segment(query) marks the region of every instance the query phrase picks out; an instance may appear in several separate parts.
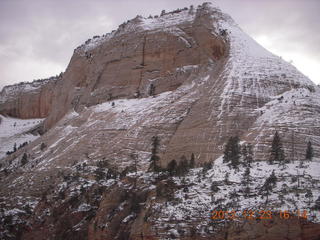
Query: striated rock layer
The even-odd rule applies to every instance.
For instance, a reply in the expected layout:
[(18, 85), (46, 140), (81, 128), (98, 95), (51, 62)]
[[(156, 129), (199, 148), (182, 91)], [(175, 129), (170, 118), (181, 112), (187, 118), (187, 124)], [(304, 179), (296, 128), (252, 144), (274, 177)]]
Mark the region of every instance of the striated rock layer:
[(52, 108), (52, 104), (53, 96), (56, 90), (55, 88), (58, 81), (61, 77), (61, 75), (56, 77), (52, 77), (48, 79), (38, 80), (31, 83), (21, 83), (9, 86), (4, 87), (0, 93), (0, 114), (18, 118), (23, 119), (40, 118), (44, 118), (48, 116)]

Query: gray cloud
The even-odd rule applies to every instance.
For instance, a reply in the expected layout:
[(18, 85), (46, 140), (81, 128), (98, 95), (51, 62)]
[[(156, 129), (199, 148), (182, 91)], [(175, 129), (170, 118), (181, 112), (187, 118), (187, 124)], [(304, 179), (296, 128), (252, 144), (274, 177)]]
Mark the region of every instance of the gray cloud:
[[(145, 16), (159, 14), (162, 9), (169, 10), (202, 3), (202, 1), (176, 0), (149, 1), (145, 0), (126, 1), (96, 0), (89, 1), (85, 0), (0, 0), (0, 70), (1, 74), (0, 81), (0, 88), (4, 85), (22, 81), (30, 81), (36, 78), (42, 78), (57, 74), (65, 69), (75, 48), (94, 35), (99, 35), (109, 32), (123, 22), (139, 14)], [(320, 9), (320, 2), (316, 0), (267, 0), (263, 1), (249, 0), (217, 0), (216, 2), (224, 11), (228, 13), (238, 22), (241, 27), (253, 37), (266, 36), (271, 40), (274, 48), (280, 50), (276, 54), (281, 55), (281, 51), (286, 52), (294, 52), (306, 58), (311, 59), (320, 67), (319, 45), (320, 39), (320, 17), (318, 13)], [(312, 80), (320, 82), (320, 78)]]

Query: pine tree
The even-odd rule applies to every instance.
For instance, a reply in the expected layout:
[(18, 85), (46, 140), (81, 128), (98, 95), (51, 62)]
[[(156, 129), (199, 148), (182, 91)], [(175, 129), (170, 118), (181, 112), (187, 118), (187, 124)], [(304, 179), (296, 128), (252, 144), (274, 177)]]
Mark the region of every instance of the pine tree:
[(306, 153), (306, 160), (307, 160), (311, 161), (314, 155), (313, 150), (313, 149), (311, 141), (309, 141), (307, 146)]
[(151, 142), (152, 147), (151, 152), (150, 165), (149, 170), (156, 171), (160, 171), (160, 167), (159, 167), (158, 163), (160, 159), (157, 155), (158, 146), (159, 144), (159, 140), (157, 136), (153, 136), (152, 139), (152, 144)]
[(226, 163), (230, 162), (231, 165), (235, 168), (237, 168), (240, 162), (240, 158), (241, 148), (239, 143), (240, 139), (236, 136), (235, 137), (231, 137), (229, 138), (227, 143), (226, 143), (224, 151), (223, 162)]
[(225, 145), (224, 153), (223, 158), (223, 162), (226, 163), (230, 162), (231, 152), (231, 148), (233, 137), (230, 137), (228, 140), (228, 141)]
[(263, 186), (262, 187), (261, 191), (265, 192), (266, 197), (267, 195), (266, 203), (268, 202), (268, 198), (270, 194), (270, 193), (276, 184), (277, 180), (276, 175), (275, 177), (274, 169), (271, 174), (266, 180)]
[(251, 168), (247, 167), (243, 175), (243, 181), (246, 187), (247, 186), (248, 186), (250, 182), (250, 169)]
[(243, 159), (243, 165), (247, 167), (251, 167), (251, 163), (253, 162), (253, 157), (252, 146), (249, 142), (248, 144), (244, 144), (242, 148), (241, 152)]
[(41, 143), (40, 150), (41, 148), (41, 152), (42, 151), (47, 147), (45, 143)]
[(238, 166), (240, 162), (240, 143), (239, 145), (240, 140), (237, 136), (235, 137), (234, 137), (232, 142), (231, 149), (231, 156), (230, 158), (231, 162), (231, 166), (234, 168), (238, 168)]
[(266, 180), (262, 188), (262, 191), (266, 192), (265, 193), (266, 198), (267, 196), (266, 203), (268, 202), (268, 198), (270, 194), (271, 190), (272, 192), (272, 187), (270, 183)]
[(241, 153), (243, 158), (243, 162), (245, 166), (248, 164), (246, 164), (248, 156), (247, 144), (244, 144), (242, 148)]
[(190, 168), (194, 168), (195, 166), (195, 157), (193, 152), (191, 155), (190, 164)]
[(229, 174), (230, 173), (226, 172), (224, 178), (224, 182), (227, 186), (229, 183)]
[(276, 185), (277, 179), (275, 175), (274, 169), (271, 174), (268, 179), (267, 179), (269, 183), (273, 186)]
[(171, 160), (168, 165), (167, 168), (168, 171), (171, 176), (175, 175), (177, 170), (177, 162), (175, 160)]
[(149, 89), (149, 96), (154, 96), (155, 94), (155, 87), (151, 82)]
[(26, 163), (27, 165), (28, 159), (27, 154), (25, 153), (24, 153), (21, 160), (21, 164), (23, 167)]
[(269, 163), (272, 164), (275, 162), (279, 162), (280, 165), (285, 164), (285, 157), (284, 152), (282, 147), (282, 143), (279, 135), (277, 131), (276, 132), (273, 139), (271, 148), (271, 152), (269, 160)]
[(253, 150), (252, 150), (253, 148), (251, 144), (249, 144), (251, 143), (247, 144), (247, 154), (246, 165), (249, 167), (251, 167), (251, 163), (253, 162)]
[(249, 166), (247, 166), (243, 175), (243, 178), (242, 183), (244, 186), (244, 190), (245, 196), (249, 196), (250, 192), (250, 170)]
[(183, 175), (187, 173), (189, 169), (189, 166), (187, 158), (183, 155), (180, 159), (180, 161), (177, 168), (177, 174), (179, 175)]

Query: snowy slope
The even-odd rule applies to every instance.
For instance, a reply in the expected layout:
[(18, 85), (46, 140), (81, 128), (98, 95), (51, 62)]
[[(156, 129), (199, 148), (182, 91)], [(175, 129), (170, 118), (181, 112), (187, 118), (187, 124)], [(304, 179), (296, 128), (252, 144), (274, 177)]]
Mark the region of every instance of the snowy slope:
[[(244, 101), (241, 100), (248, 96), (253, 96), (266, 102), (270, 100), (270, 97), (275, 96), (291, 88), (306, 87), (304, 88), (314, 89), (315, 85), (312, 81), (302, 74), (292, 65), (283, 60), (282, 58), (274, 55), (265, 49), (243, 31), (234, 21), (229, 15), (223, 13), (217, 8), (211, 8), (215, 13), (214, 29), (213, 35), (220, 35), (222, 30), (226, 32), (225, 37), (230, 46), (228, 62), (221, 77), (225, 78), (225, 87), (221, 96), (222, 102), (220, 109), (221, 111), (220, 117), (225, 112), (229, 112), (233, 95), (242, 95), (239, 107), (241, 108)], [(256, 104), (259, 108), (259, 103)]]
[(20, 144), (21, 144), (25, 142), (30, 142), (34, 140), (39, 137), (39, 135), (35, 135), (28, 133), (27, 132), (32, 129), (39, 125), (44, 119), (31, 119), (25, 120), (7, 117), (2, 116), (0, 115), (1, 120), (0, 125), (0, 159), (6, 156), (6, 152), (11, 150), (12, 152), (15, 142), (18, 148)]
[[(167, 231), (171, 228), (174, 229), (181, 228), (188, 232), (190, 229), (188, 224), (192, 224), (195, 220), (199, 222), (196, 227), (199, 232), (204, 228), (208, 227), (212, 221), (218, 224), (225, 220), (229, 220), (226, 214), (225, 219), (218, 219), (212, 220), (212, 211), (235, 211), (237, 218), (231, 221), (237, 221), (243, 217), (243, 211), (248, 210), (255, 211), (254, 218), (261, 216), (260, 211), (272, 211), (272, 218), (279, 215), (279, 211), (289, 211), (291, 217), (296, 216), (300, 209), (300, 217), (305, 210), (308, 219), (314, 222), (320, 222), (320, 215), (319, 211), (313, 209), (314, 203), (320, 196), (320, 159), (315, 159), (311, 162), (305, 162), (301, 168), (299, 161), (289, 163), (285, 167), (281, 167), (277, 164), (271, 165), (264, 161), (260, 162), (254, 162), (250, 168), (250, 184), (249, 182), (250, 193), (246, 196), (244, 192), (245, 186), (243, 182), (245, 167), (241, 166), (239, 170), (236, 170), (223, 163), (222, 157), (215, 161), (211, 169), (205, 171), (201, 168), (191, 170), (186, 176), (173, 178), (179, 189), (175, 191), (173, 201), (167, 202), (168, 204), (158, 203), (153, 206), (154, 211), (160, 213), (157, 217), (157, 229), (161, 231)], [(260, 191), (267, 178), (271, 175), (273, 170), (277, 178), (277, 182), (267, 199)], [(210, 188), (214, 181), (219, 189), (216, 193)], [(313, 195), (309, 198), (305, 195), (310, 189)], [(227, 183), (225, 180), (227, 172), (229, 176)], [(210, 232), (214, 230), (209, 227)]]

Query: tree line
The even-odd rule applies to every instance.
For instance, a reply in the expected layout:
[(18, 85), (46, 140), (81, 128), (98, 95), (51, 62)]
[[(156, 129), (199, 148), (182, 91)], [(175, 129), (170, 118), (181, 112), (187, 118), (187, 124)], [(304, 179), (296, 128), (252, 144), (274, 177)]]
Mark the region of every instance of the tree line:
[[(241, 146), (239, 137), (235, 136), (231, 136), (228, 140), (225, 146), (223, 154), (223, 163), (229, 163), (233, 168), (237, 169), (241, 162), (241, 158), (242, 156), (244, 166), (250, 166), (250, 164), (253, 160), (253, 153), (251, 144), (245, 144)], [(268, 159), (268, 163), (272, 165), (273, 164), (277, 163), (282, 166), (291, 161), (286, 157), (284, 152), (283, 147), (282, 141), (278, 132), (276, 131), (273, 138), (271, 145), (270, 154)], [(305, 160), (311, 161), (314, 156), (314, 152), (311, 141), (308, 141), (305, 154)]]

